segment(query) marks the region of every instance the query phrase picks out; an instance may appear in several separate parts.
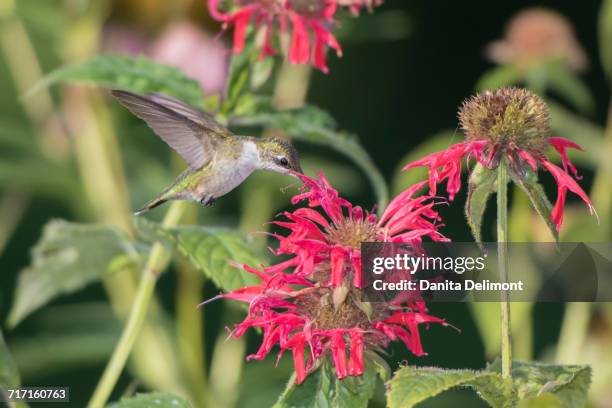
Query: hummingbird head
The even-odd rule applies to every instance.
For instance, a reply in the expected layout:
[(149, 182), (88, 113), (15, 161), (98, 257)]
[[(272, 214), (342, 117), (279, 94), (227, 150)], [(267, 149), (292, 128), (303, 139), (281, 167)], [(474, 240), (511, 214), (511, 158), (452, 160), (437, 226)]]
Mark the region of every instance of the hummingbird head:
[(302, 173), (298, 152), (295, 148), (288, 140), (277, 137), (268, 137), (257, 140), (257, 142), (260, 158), (261, 168), (267, 170), (273, 171), (284, 174), (290, 174), (294, 172)]

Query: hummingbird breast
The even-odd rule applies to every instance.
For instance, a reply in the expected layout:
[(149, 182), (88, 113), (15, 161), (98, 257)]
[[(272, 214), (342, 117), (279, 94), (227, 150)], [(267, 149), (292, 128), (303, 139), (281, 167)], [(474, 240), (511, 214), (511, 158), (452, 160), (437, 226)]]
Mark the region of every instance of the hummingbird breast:
[(216, 198), (224, 195), (231, 191), (242, 183), (252, 172), (258, 168), (259, 158), (259, 154), (255, 143), (251, 141), (245, 141), (235, 147), (239, 148), (228, 154), (217, 154), (214, 160), (207, 166), (201, 170), (202, 174), (201, 180), (196, 189), (196, 194), (199, 198), (211, 195)]

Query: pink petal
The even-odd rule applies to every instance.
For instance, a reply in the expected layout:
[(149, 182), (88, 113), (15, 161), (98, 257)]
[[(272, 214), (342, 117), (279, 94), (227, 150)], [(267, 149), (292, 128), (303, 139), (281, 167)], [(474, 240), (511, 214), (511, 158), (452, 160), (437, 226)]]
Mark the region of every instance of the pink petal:
[(289, 62), (296, 64), (303, 64), (308, 63), (310, 46), (309, 36), (304, 22), (300, 16), (296, 14), (291, 14), (290, 18), (293, 25), (293, 33), (289, 51)]
[(334, 363), (336, 370), (336, 374), (339, 379), (345, 378), (348, 374), (346, 357), (346, 345), (344, 340), (344, 336), (342, 331), (333, 331), (331, 338), (331, 347), (332, 355)]
[(354, 250), (352, 254), (351, 259), (353, 270), (353, 285), (358, 288), (362, 288), (362, 273), (361, 250)]
[(552, 219), (559, 231), (563, 220), (563, 212), (565, 204), (566, 191), (569, 190), (578, 195), (588, 206), (591, 213), (597, 215), (593, 205), (587, 194), (583, 190), (571, 176), (560, 168), (545, 159), (540, 159), (540, 163), (552, 174), (556, 181), (558, 190), (556, 202), (552, 212)]
[(364, 360), (363, 356), (364, 350), (364, 337), (363, 333), (359, 330), (354, 330), (350, 332), (351, 341), (350, 346), (350, 353), (348, 367), (348, 371), (350, 376), (355, 376), (363, 374), (364, 370)]
[(208, 8), (210, 16), (214, 19), (218, 21), (227, 21), (232, 18), (231, 17), (230, 15), (223, 13), (219, 11), (219, 6), (220, 0), (209, 0), (208, 3)]
[(558, 152), (562, 160), (563, 167), (566, 172), (570, 169), (576, 179), (580, 179), (581, 178), (578, 174), (576, 169), (572, 162), (568, 158), (566, 150), (567, 148), (571, 148), (583, 151), (582, 147), (576, 143), (570, 140), (564, 138), (558, 137), (551, 137), (547, 139), (547, 140), (550, 145)]
[(299, 385), (303, 382), (306, 377), (306, 372), (304, 359), (305, 355), (304, 348), (305, 350), (305, 339), (303, 333), (300, 333), (293, 336), (290, 342), (290, 346), (292, 350), (295, 371), (296, 373), (296, 381)]
[(345, 250), (341, 247), (333, 247), (331, 250), (331, 282), (332, 286), (337, 287), (341, 286), (343, 283), (344, 268), (345, 258)]
[(234, 14), (232, 18), (234, 22), (235, 26), (234, 33), (234, 43), (233, 52), (238, 55), (244, 48), (246, 30), (250, 21), (251, 16), (255, 9), (251, 7), (246, 7)]

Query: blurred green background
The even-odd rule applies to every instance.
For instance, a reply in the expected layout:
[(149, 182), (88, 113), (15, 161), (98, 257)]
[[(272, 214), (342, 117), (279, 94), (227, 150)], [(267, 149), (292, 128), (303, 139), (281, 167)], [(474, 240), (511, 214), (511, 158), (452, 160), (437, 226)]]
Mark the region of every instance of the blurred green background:
[[(44, 223), (55, 218), (86, 222), (121, 222), (110, 208), (114, 199), (107, 191), (103, 178), (96, 178), (95, 147), (85, 141), (69, 144), (66, 135), (88, 129), (89, 115), (109, 116), (127, 178), (132, 210), (137, 208), (178, 174), (183, 165), (141, 121), (132, 117), (105, 94), (78, 85), (55, 87), (21, 98), (45, 74), (66, 63), (78, 61), (101, 52), (142, 53), (197, 73), (207, 95), (223, 90), (230, 35), (217, 35), (221, 27), (207, 16), (203, 0), (126, 0), (105, 2), (94, 0), (1, 0), (0, 15), (0, 319), (4, 324), (12, 304), (19, 271), (31, 263), (29, 249), (39, 240)], [(555, 135), (570, 138), (587, 147), (586, 159), (575, 158), (584, 177), (582, 184), (591, 193), (602, 219), (600, 229), (572, 197), (562, 240), (610, 241), (609, 204), (612, 188), (605, 161), (610, 151), (609, 112), (610, 89), (601, 54), (601, 1), (561, 2), (550, 1), (472, 2), (409, 0), (386, 0), (383, 6), (354, 20), (344, 15), (338, 29), (344, 52), (342, 59), (329, 54), (330, 74), (312, 71), (306, 101), (330, 112), (341, 129), (355, 133), (391, 187), (392, 196), (423, 173), (398, 176), (398, 169), (410, 159), (458, 141), (456, 113), (458, 107), (498, 65), (487, 57), (487, 45), (503, 37), (507, 22), (518, 12), (528, 7), (545, 6), (562, 14), (570, 21), (588, 62), (582, 71), (565, 67), (564, 77), (542, 68), (548, 56), (519, 68), (524, 75), (487, 78), (488, 84), (523, 83), (546, 95), (556, 108), (553, 117)], [(85, 406), (122, 329), (101, 284), (92, 284), (72, 294), (59, 297), (14, 327), (2, 326), (5, 339), (17, 363), (23, 385), (70, 385), (72, 407)], [(585, 333), (577, 344), (569, 342), (570, 355), (561, 356), (557, 346), (569, 308), (561, 304), (539, 304), (516, 313), (518, 358), (596, 364), (591, 400), (594, 407), (612, 406), (612, 313), (607, 305), (593, 305), (573, 311), (574, 329)], [(242, 343), (223, 343), (225, 326), (242, 320), (243, 310), (228, 303), (217, 301), (192, 314), (203, 324), (204, 360), (208, 362), (209, 388), (218, 395), (218, 406), (269, 406), (283, 389), (292, 367), (286, 356), (275, 370), (272, 361), (242, 363)], [(479, 369), (496, 355), (496, 325), (487, 320), (488, 310), (474, 311), (464, 304), (432, 304), (431, 313), (443, 317), (461, 331), (435, 326), (422, 331), (427, 357), (414, 358), (399, 344), (392, 345), (387, 358), (393, 368), (407, 360), (410, 364)], [(255, 231), (272, 215), (289, 206), (289, 193), (259, 197), (259, 183), (272, 181), (275, 191), (290, 182), (280, 176), (262, 176), (251, 181), (222, 199), (213, 208), (191, 207), (190, 216), (205, 224), (236, 226)], [(341, 153), (297, 141), (307, 172), (322, 168), (343, 195), (369, 209), (377, 202), (365, 175)], [(182, 286), (195, 284), (195, 303), (215, 295), (220, 291), (200, 278), (182, 276), (180, 262), (173, 263), (172, 272), (163, 274), (157, 288), (161, 307), (169, 317), (179, 312)], [(513, 240), (549, 240), (544, 226), (519, 199), (513, 200)], [(472, 240), (463, 218), (463, 194), (451, 206), (440, 209), (446, 225), (443, 233), (457, 241)], [(483, 403), (469, 390), (452, 390), (422, 405), (428, 407), (479, 406)], [(147, 386), (125, 371), (111, 399)], [(251, 332), (245, 345), (248, 353), (258, 349), (260, 336)], [(485, 219), (484, 238), (493, 239), (492, 218)], [(556, 194), (548, 174), (541, 177), (549, 193)], [(383, 406), (382, 384), (373, 405)], [(91, 190), (102, 190), (101, 202), (93, 200)], [(244, 216), (258, 211), (263, 199), (263, 215)], [(150, 217), (159, 220), (164, 211), (156, 210)], [(601, 176), (600, 188), (593, 193), (596, 177)], [(150, 354), (151, 362), (162, 357)]]

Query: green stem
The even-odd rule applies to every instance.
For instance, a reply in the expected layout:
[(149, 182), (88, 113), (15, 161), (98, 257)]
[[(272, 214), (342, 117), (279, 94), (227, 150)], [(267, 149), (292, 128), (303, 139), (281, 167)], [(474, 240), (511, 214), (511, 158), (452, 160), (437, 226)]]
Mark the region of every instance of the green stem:
[[(128, 319), (120, 339), (111, 357), (88, 405), (89, 408), (100, 408), (104, 407), (124, 367), (144, 323), (154, 291), (156, 281), (159, 274), (166, 266), (169, 260), (167, 252), (161, 242), (156, 242), (152, 247), (150, 254), (144, 269)], [(170, 227), (178, 223), (185, 209), (185, 203), (179, 201), (172, 204), (166, 214), (162, 223), (163, 227)]]
[[(206, 360), (204, 350), (204, 308), (197, 308), (193, 306), (201, 302), (204, 279), (204, 275), (199, 271), (185, 258), (179, 258), (177, 264), (177, 287), (176, 310), (176, 321), (178, 352), (188, 385), (191, 393), (198, 406), (206, 406), (208, 399), (207, 391), (208, 387), (206, 375)], [(194, 206), (190, 208), (196, 210)]]
[(567, 302), (564, 316), (556, 354), (556, 362), (562, 364), (574, 364), (580, 361), (580, 355), (583, 349), (584, 343), (587, 337), (591, 313), (591, 304), (587, 302)]
[[(590, 196), (599, 215), (599, 219), (600, 223), (598, 228), (599, 238), (602, 242), (608, 242), (612, 237), (612, 226), (610, 221), (612, 218), (612, 196), (609, 190), (612, 179), (610, 172), (602, 168), (597, 171), (593, 183)], [(608, 157), (612, 152), (612, 96), (609, 101), (607, 124), (604, 136), (602, 157)]]
[[(508, 195), (507, 191), (508, 177), (506, 163), (502, 162), (498, 167), (497, 182), (497, 224), (498, 258), (498, 268), (500, 276), (500, 283), (508, 282), (508, 258), (507, 253), (508, 231)], [(512, 359), (510, 309), (508, 291), (502, 291), (501, 298), (501, 347), (502, 369), (502, 377), (510, 379), (512, 374)]]

